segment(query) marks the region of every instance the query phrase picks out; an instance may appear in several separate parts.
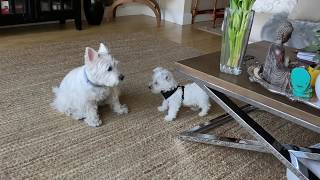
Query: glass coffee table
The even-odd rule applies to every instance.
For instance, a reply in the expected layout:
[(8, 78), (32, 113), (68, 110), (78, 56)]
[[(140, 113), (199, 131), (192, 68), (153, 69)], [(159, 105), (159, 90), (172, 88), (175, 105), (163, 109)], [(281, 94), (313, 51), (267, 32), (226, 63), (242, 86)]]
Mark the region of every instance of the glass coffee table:
[[(206, 123), (198, 125), (190, 130), (184, 132), (179, 135), (181, 139), (222, 146), (268, 153), (272, 154), (278, 159), (293, 173), (300, 179), (319, 179), (320, 169), (310, 167), (307, 161), (315, 163), (320, 163), (320, 143), (309, 147), (302, 147), (286, 144), (282, 144), (253, 119), (246, 114), (258, 108), (258, 109), (266, 111), (280, 117), (316, 132), (320, 134), (320, 110), (302, 103), (294, 102), (283, 96), (271, 93), (258, 84), (250, 82), (248, 74), (245, 69), (240, 76), (231, 75), (220, 72), (219, 68), (220, 52), (209, 54), (189, 59), (179, 61), (175, 63), (177, 71), (200, 86), (210, 97), (213, 100), (228, 113)], [(223, 137), (210, 134), (204, 134), (203, 132), (223, 125), (233, 119), (249, 132), (256, 140), (252, 140)], [(248, 45), (247, 54), (255, 57), (257, 61), (265, 59), (268, 48), (270, 44), (267, 42), (260, 42)], [(247, 104), (247, 105), (240, 107), (233, 102), (229, 97), (231, 97)], [(288, 48), (287, 52), (292, 55), (294, 50)]]

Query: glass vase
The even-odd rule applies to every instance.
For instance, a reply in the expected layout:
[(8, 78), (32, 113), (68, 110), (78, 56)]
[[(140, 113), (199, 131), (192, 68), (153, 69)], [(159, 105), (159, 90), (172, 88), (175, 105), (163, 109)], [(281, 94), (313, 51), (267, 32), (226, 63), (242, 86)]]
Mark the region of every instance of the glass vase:
[(221, 51), (220, 62), (220, 71), (225, 73), (237, 75), (241, 75), (241, 66), (244, 55), (247, 47), (251, 29), (254, 16), (254, 11), (234, 10), (226, 7), (225, 12), (223, 26), (223, 34)]

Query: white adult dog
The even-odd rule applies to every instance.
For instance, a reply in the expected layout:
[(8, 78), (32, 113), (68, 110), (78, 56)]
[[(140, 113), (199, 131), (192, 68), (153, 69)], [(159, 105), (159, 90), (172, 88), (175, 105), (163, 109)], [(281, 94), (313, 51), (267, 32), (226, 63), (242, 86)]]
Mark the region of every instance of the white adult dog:
[(152, 81), (149, 85), (149, 89), (154, 93), (157, 94), (161, 93), (163, 95), (164, 99), (161, 106), (158, 107), (158, 110), (161, 112), (168, 110), (168, 114), (164, 117), (166, 121), (171, 121), (175, 119), (179, 110), (182, 105), (189, 107), (193, 110), (201, 109), (199, 116), (206, 116), (211, 106), (208, 95), (197, 85), (195, 83), (191, 83), (184, 86), (179, 86), (175, 80), (171, 72), (161, 67), (158, 67), (153, 70), (153, 76)]
[(55, 98), (52, 106), (57, 110), (70, 116), (75, 119), (83, 119), (89, 126), (96, 127), (102, 124), (97, 111), (98, 109), (98, 105), (110, 104), (114, 112), (121, 114), (127, 113), (128, 109), (126, 105), (121, 105), (119, 101), (119, 91), (118, 87), (119, 82), (123, 80), (124, 76), (119, 72), (117, 67), (118, 61), (113, 58), (109, 53), (105, 45), (101, 43), (98, 52), (89, 47), (86, 48), (84, 57), (85, 65), (75, 68), (66, 75), (62, 81), (59, 87), (54, 87), (53, 91), (55, 94)]

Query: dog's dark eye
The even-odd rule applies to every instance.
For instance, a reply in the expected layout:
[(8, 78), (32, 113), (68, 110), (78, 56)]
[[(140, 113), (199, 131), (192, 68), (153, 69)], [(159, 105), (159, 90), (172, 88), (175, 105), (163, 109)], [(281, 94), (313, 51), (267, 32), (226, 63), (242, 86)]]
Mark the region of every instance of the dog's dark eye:
[(112, 66), (108, 66), (110, 67), (106, 70), (108, 71), (112, 71)]
[(158, 82), (156, 82), (153, 84), (158, 85)]

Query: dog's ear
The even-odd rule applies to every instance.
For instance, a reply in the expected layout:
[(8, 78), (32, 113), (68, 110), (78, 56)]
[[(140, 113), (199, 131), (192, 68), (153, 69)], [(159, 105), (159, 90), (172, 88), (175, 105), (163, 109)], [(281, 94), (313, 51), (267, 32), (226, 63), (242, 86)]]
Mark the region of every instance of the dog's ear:
[(93, 49), (89, 47), (87, 47), (85, 51), (85, 64), (90, 64), (95, 61), (98, 57), (98, 53)]
[(100, 43), (100, 46), (98, 52), (100, 54), (109, 54), (109, 51), (107, 47), (102, 43)]
[(153, 72), (157, 72), (163, 70), (163, 68), (162, 67), (158, 67), (154, 69)]

